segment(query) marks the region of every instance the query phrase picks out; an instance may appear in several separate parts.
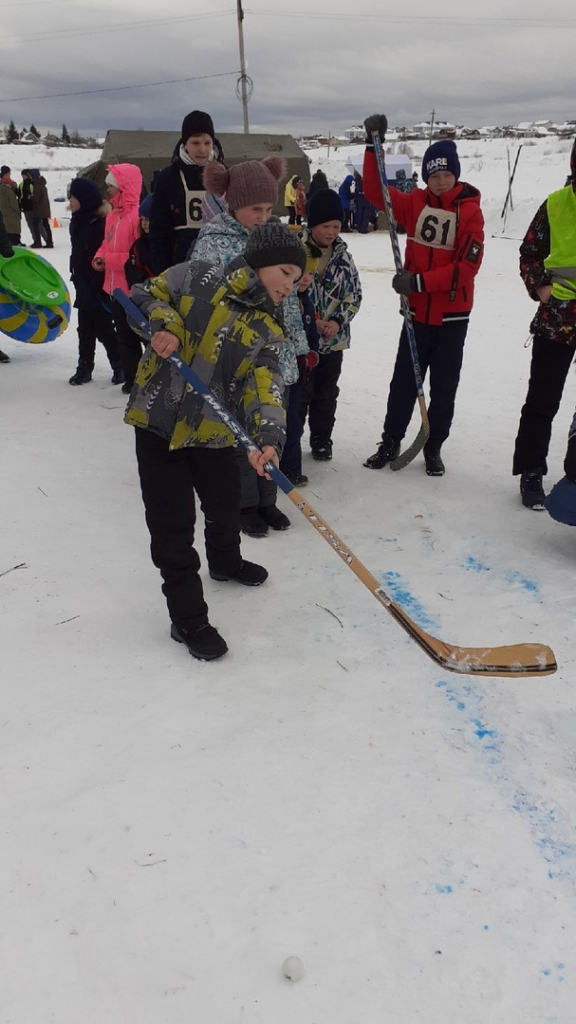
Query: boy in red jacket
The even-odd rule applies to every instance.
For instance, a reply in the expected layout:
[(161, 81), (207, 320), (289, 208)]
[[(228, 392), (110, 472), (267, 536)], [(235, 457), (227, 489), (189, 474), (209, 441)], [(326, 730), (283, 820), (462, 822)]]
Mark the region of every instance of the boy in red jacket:
[[(474, 279), (483, 257), (484, 225), (478, 189), (460, 181), (460, 166), (455, 142), (443, 139), (427, 148), (423, 158), (422, 176), (427, 187), (406, 194), (391, 188), (391, 198), (395, 219), (406, 227), (407, 239), (403, 272), (394, 275), (392, 283), (395, 292), (409, 297), (422, 379), (430, 368), (429, 438), (424, 449), (427, 475), (442, 476), (445, 470), (440, 452), (442, 444), (449, 436), (463, 356), (464, 343), (473, 302)], [(414, 409), (417, 392), (405, 325), (401, 334), (382, 436), (377, 452), (363, 464), (378, 470), (397, 457)], [(369, 201), (380, 209), (384, 208), (381, 185), (372, 138), (374, 130), (384, 139), (386, 117), (374, 114), (365, 121), (368, 137), (363, 170), (364, 191)]]

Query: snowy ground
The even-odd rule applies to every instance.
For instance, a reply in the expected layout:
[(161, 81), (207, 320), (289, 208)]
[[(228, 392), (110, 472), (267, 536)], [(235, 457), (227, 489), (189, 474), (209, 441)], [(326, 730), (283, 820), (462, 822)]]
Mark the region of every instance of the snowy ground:
[[(226, 1024), (574, 1024), (576, 999), (576, 839), (573, 603), (575, 534), (546, 516), (522, 509), (510, 470), (512, 448), (529, 368), (528, 327), (533, 309), (517, 274), (517, 241), (495, 238), (506, 188), (506, 143), (462, 143), (463, 177), (478, 185), (487, 199), (488, 237), (444, 479), (426, 478), (421, 458), (400, 473), (366, 471), (361, 464), (377, 442), (400, 327), (388, 235), (347, 236), (366, 292), (345, 362), (332, 464), (305, 463), (308, 498), (415, 620), (434, 635), (469, 646), (538, 640), (554, 647), (559, 673), (542, 679), (474, 679), (441, 673), (417, 648), (283, 497), (293, 529), (262, 541), (243, 540), (244, 554), (268, 566), (271, 580), (257, 592), (205, 580), (212, 620), (229, 642), (230, 655), (207, 666), (170, 641), (158, 576), (149, 559), (130, 430), (122, 423), (123, 400), (100, 349), (93, 384), (73, 389), (66, 383), (77, 362), (74, 326), (54, 344), (35, 347), (0, 339), (13, 363), (0, 367), (2, 535), (0, 561), (2, 681), (1, 1024), (188, 1024), (192, 1021)], [(565, 184), (570, 144), (547, 141), (521, 151), (507, 235), (520, 236), (546, 193)], [(554, 427), (549, 482), (561, 476), (566, 436), (576, 397), (572, 374)], [(281, 963), (291, 953), (301, 956), (306, 974), (296, 985), (282, 979)], [(69, 243), (66, 229), (55, 230), (54, 264), (65, 274)], [(72, 176), (59, 149), (61, 169), (46, 171), (53, 198)], [(335, 183), (345, 175), (342, 149), (327, 168)], [(18, 178), (22, 148), (11, 158), (1, 153)], [(76, 168), (93, 156), (72, 150)]]

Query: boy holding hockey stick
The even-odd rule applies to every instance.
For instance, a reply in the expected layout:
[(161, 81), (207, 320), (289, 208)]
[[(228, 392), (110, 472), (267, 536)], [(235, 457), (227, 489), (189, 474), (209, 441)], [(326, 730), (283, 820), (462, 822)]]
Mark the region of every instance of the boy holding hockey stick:
[(140, 364), (124, 420), (136, 428), (136, 451), (147, 524), (151, 535), (151, 559), (160, 570), (171, 622), (171, 638), (185, 645), (195, 658), (212, 661), (226, 654), (227, 644), (210, 622), (199, 573), (200, 559), (193, 546), (195, 521), (194, 490), (198, 494), (205, 516), (205, 534), (209, 573), (213, 579), (257, 586), (264, 582), (268, 573), (260, 566), (242, 560), (240, 549), (240, 481), (233, 434), (186, 383), (168, 356), (176, 350), (232, 411), (242, 407), (247, 429), (263, 450), (249, 455), (252, 466), (261, 476), (269, 459), (277, 465), (285, 437), (284, 387), (279, 369), (279, 349), (285, 334), (277, 309), (304, 271), (307, 256), (297, 236), (281, 224), (269, 223), (252, 231), (244, 254), (224, 267), (195, 262), (180, 264), (132, 290), (132, 301), (149, 318), (153, 338)]
[[(442, 140), (428, 147), (423, 158), (422, 175), (427, 187), (407, 194), (391, 189), (391, 198), (395, 219), (406, 227), (407, 235), (404, 270), (394, 275), (392, 285), (397, 293), (408, 297), (413, 320), (419, 363), (423, 377), (430, 367), (430, 402), (428, 412), (430, 435), (423, 450), (427, 475), (442, 476), (445, 471), (440, 448), (449, 436), (473, 297), (474, 280), (482, 261), (484, 238), (484, 222), (480, 207), (480, 194), (476, 188), (460, 181), (460, 165), (455, 144), (450, 140)], [(410, 421), (418, 392), (405, 326), (401, 334), (395, 367), (390, 387), (386, 417), (378, 450), (363, 465), (379, 470), (396, 458)], [(384, 208), (381, 183), (371, 135), (375, 132), (384, 140), (387, 123), (385, 115), (373, 115), (365, 120), (368, 138), (363, 171), (364, 190), (370, 201), (380, 209)]]

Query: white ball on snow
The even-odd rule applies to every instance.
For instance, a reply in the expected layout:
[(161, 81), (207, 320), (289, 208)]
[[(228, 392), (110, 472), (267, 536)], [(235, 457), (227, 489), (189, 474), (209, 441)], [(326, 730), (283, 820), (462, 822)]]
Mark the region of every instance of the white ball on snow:
[(282, 969), (283, 976), (288, 980), (293, 982), (298, 981), (302, 978), (304, 972), (303, 961), (297, 956), (289, 956), (284, 961)]

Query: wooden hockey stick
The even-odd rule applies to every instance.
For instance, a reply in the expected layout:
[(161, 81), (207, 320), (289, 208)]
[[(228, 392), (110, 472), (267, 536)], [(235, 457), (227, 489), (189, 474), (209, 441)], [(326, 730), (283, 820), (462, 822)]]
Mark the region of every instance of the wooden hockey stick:
[[(536, 643), (524, 643), (507, 646), (472, 648), (450, 644), (436, 638), (418, 626), (386, 592), (379, 582), (360, 561), (287, 478), (273, 463), (267, 462), (265, 470), (313, 527), (327, 542), (380, 603), (430, 658), (445, 670), (463, 673), (510, 677), (549, 674), (555, 671), (557, 666), (554, 654), (549, 647)], [(174, 352), (169, 358), (192, 388), (198, 393), (248, 451), (260, 451), (258, 447), (232, 415), (195, 372)], [(120, 302), (143, 335), (149, 339), (150, 335), (149, 323), (137, 307), (119, 289), (113, 295)]]

